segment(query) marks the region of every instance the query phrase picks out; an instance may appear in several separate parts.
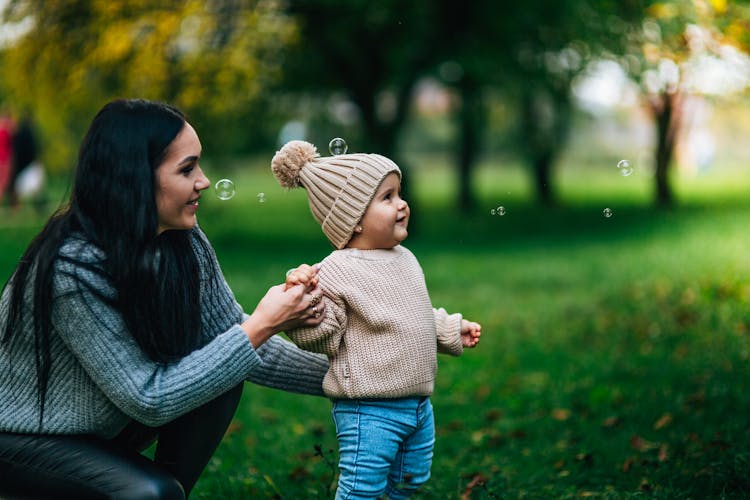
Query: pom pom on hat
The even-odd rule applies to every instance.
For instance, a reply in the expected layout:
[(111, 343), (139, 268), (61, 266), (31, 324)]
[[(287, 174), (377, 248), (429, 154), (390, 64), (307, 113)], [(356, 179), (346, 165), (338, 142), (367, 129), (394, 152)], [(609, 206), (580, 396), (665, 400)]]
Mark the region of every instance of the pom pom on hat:
[(319, 157), (319, 155), (315, 146), (305, 141), (295, 140), (287, 143), (274, 155), (271, 166), (274, 175), (281, 186), (289, 189), (303, 185), (300, 183), (300, 172), (308, 163)]

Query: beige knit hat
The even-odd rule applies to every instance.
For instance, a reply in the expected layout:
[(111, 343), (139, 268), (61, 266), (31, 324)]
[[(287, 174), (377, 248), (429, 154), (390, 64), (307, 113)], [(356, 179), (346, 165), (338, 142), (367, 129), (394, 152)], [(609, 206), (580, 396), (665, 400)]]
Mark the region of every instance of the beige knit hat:
[(344, 248), (351, 238), (355, 227), (360, 221), (370, 202), (386, 175), (393, 172), (401, 176), (399, 168), (393, 161), (381, 155), (357, 153), (322, 157), (318, 154), (314, 145), (304, 141), (295, 140), (287, 143), (274, 155), (272, 162), (272, 171), (281, 186), (289, 189), (301, 186), (306, 189), (310, 208), (314, 217), (331, 243), (338, 249)]

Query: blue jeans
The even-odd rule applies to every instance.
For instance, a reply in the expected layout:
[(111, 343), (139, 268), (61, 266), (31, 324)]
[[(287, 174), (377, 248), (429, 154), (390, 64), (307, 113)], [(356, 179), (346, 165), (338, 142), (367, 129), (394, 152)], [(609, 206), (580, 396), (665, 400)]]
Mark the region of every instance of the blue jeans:
[(407, 498), (429, 479), (435, 439), (435, 431), (432, 405), (428, 397), (409, 397), (411, 398), (372, 400), (335, 400), (333, 406), (333, 413), (339, 445), (339, 466), (340, 472), (335, 500), (387, 498), (392, 499)]

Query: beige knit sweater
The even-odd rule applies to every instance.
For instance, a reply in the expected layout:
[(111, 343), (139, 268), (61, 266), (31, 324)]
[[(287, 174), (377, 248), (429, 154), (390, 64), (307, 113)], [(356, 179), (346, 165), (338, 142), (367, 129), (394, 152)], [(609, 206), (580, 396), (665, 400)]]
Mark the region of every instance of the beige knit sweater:
[(318, 275), (326, 306), (324, 320), (319, 326), (298, 329), (285, 332), (295, 343), (306, 350), (327, 354), (330, 360), (330, 367), (324, 379), (323, 388), (326, 395), (334, 399), (390, 398), (432, 395), (437, 369), (437, 352), (459, 356), (463, 349), (460, 336), (461, 314), (449, 314), (443, 309), (433, 309), (422, 270), (413, 254), (401, 245), (391, 249), (362, 250), (354, 249), (335, 250), (325, 259)]

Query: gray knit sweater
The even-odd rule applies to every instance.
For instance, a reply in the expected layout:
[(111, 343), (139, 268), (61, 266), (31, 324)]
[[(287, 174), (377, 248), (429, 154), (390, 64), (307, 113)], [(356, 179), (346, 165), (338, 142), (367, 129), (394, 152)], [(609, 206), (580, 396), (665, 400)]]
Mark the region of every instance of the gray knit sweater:
[[(321, 383), (329, 364), (325, 357), (303, 351), (276, 335), (258, 349), (254, 350), (240, 324), (245, 316), (224, 279), (213, 251), (204, 252), (196, 240), (202, 238), (211, 249), (200, 229), (195, 228), (192, 233), (201, 272), (201, 330), (207, 344), (176, 362), (167, 364), (154, 363), (145, 355), (128, 332), (120, 313), (87, 289), (92, 287), (110, 297), (116, 296), (112, 285), (99, 274), (65, 260), (58, 260), (55, 269), (53, 292), (51, 351), (52, 363), (41, 432), (53, 434), (93, 434), (108, 438), (117, 434), (132, 419), (151, 426), (159, 426), (203, 404), (245, 380), (294, 392), (322, 395)], [(31, 320), (27, 320), (9, 343), (0, 343), (0, 432), (39, 433), (34, 345)], [(96, 265), (102, 260), (102, 252), (88, 242), (71, 238), (61, 248), (60, 254)], [(8, 288), (0, 300), (0, 331), (4, 330), (8, 314)], [(210, 269), (220, 278), (213, 281), (204, 279)]]
[(432, 307), (422, 270), (417, 260), (409, 250), (399, 245), (391, 249), (360, 250), (348, 249), (333, 251), (323, 262), (318, 276), (326, 305), (324, 321), (318, 326), (287, 331), (290, 338), (302, 348), (328, 355), (332, 364), (322, 384), (326, 395), (335, 399), (389, 398), (432, 395), (437, 369), (437, 352), (460, 355), (463, 350), (460, 334), (462, 316)]

